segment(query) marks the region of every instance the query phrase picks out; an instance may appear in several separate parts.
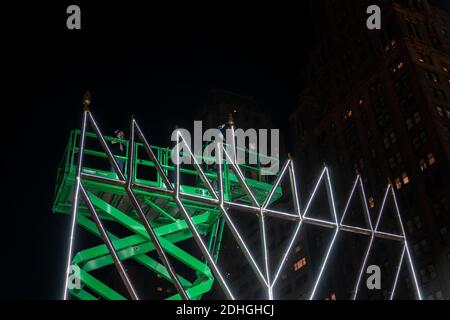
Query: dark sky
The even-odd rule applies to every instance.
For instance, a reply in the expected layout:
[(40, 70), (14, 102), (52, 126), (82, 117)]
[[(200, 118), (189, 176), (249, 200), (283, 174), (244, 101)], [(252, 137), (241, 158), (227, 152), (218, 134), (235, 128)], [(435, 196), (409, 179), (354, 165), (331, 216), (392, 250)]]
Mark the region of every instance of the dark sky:
[(82, 10), (82, 31), (67, 31), (65, 9), (71, 3), (22, 5), (4, 11), (6, 26), (3, 37), (6, 89), (2, 103), (6, 157), (4, 157), (7, 181), (2, 223), (3, 250), (1, 268), (2, 279), (0, 298), (59, 298), (61, 293), (63, 266), (67, 247), (68, 217), (51, 212), (56, 171), (71, 129), (79, 128), (81, 117), (81, 99), (84, 92), (90, 90), (93, 97), (92, 111), (106, 133), (120, 127), (127, 128), (130, 115), (134, 114), (153, 144), (166, 145), (173, 126), (193, 123), (195, 111), (210, 89), (225, 89), (256, 98), (265, 112), (284, 130), (288, 113), (294, 106), (301, 87), (300, 72), (313, 42), (307, 9), (299, 6), (254, 3), (246, 5), (225, 3), (199, 6), (173, 3), (165, 7), (131, 4), (127, 1), (120, 5), (107, 2), (97, 8), (90, 3), (77, 1)]

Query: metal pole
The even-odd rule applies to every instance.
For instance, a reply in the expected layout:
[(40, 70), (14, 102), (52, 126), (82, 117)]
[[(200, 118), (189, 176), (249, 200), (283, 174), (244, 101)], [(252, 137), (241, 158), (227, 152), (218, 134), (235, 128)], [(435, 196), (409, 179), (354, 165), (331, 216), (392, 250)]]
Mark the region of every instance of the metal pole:
[[(233, 223), (224, 205), (224, 200), (223, 203), (219, 204), (218, 208), (222, 213), (225, 219), (225, 221), (231, 232), (238, 243), (240, 248), (245, 256), (249, 262), (258, 279), (264, 287), (268, 287), (268, 283), (257, 264), (251, 253), (245, 244), (235, 225)], [(219, 176), (219, 185), (223, 186), (223, 178), (222, 165), (220, 164), (216, 167), (218, 167), (219, 173), (218, 178)], [(226, 152), (223, 146), (219, 150), (221, 156), (222, 149), (225, 154)], [(221, 192), (223, 192), (223, 187), (221, 187)], [(223, 199), (223, 195), (221, 198)]]
[(200, 165), (192, 152), (189, 147), (182, 135), (180, 134), (181, 139), (190, 156), (193, 160), (194, 164), (194, 168), (198, 171), (201, 179), (210, 193), (214, 199), (218, 199), (217, 195), (215, 191), (204, 173)]
[(92, 125), (99, 141), (106, 153), (110, 162), (117, 174), (120, 180), (125, 181), (125, 177), (123, 173), (119, 167), (117, 162), (114, 156), (110, 150), (98, 126), (96, 122), (91, 113), (89, 113), (89, 117)]
[(87, 108), (89, 104), (86, 101), (85, 105), (85, 109), (83, 113), (81, 130), (80, 137), (80, 146), (78, 150), (78, 159), (77, 164), (76, 179), (75, 183), (72, 203), (71, 222), (69, 246), (66, 265), (65, 278), (63, 296), (63, 300), (67, 300), (68, 296), (68, 285), (71, 263), (73, 252), (73, 246), (75, 239), (75, 230), (77, 218), (79, 192), (80, 186), (81, 173), (85, 140), (86, 125), (87, 119), (87, 113), (89, 112)]
[(134, 125), (135, 121), (132, 117), (131, 123), (129, 144), (128, 165), (128, 178), (126, 188), (127, 193), (143, 224), (152, 241), (159, 256), (163, 263), (167, 269), (169, 274), (172, 279), (177, 290), (180, 294), (185, 300), (190, 300), (188, 295), (182, 286), (173, 267), (160, 243), (156, 234), (153, 229), (150, 225), (140, 205), (131, 188), (134, 174), (133, 170), (134, 158), (134, 139), (135, 141), (134, 130), (135, 126)]
[(264, 263), (265, 276), (266, 282), (265, 282), (268, 292), (268, 300), (272, 300), (271, 286), (270, 282), (269, 267), (269, 257), (267, 248), (266, 237), (266, 229), (265, 218), (263, 210), (263, 208), (261, 208), (260, 213), (258, 218), (259, 222), (260, 234), (261, 247), (263, 255)]
[[(192, 234), (194, 239), (202, 252), (204, 256), (207, 260), (211, 268), (219, 283), (224, 290), (227, 297), (230, 299), (234, 300), (234, 296), (226, 283), (213, 258), (210, 254), (202, 239), (195, 226), (189, 214), (185, 208), (181, 200), (177, 191), (179, 190), (179, 168), (180, 164), (178, 158), (175, 164), (176, 168), (176, 180), (175, 195), (174, 199), (178, 207), (185, 219)], [(177, 135), (177, 158), (179, 153), (179, 135)]]
[[(182, 213), (192, 234), (194, 239), (211, 267), (213, 273), (224, 290), (227, 297), (230, 299), (234, 300), (234, 297), (226, 282), (209, 252), (195, 226), (191, 218), (185, 208), (180, 198), (179, 173), (180, 170), (178, 161), (179, 151), (179, 135), (177, 135), (177, 157), (175, 167), (176, 176), (175, 179), (175, 189), (174, 189), (163, 170), (153, 152), (152, 151), (148, 142), (145, 138), (137, 123), (135, 122), (138, 134), (139, 135), (147, 153), (155, 163), (155, 166), (162, 177), (165, 184), (168, 190), (166, 190), (174, 199), (177, 206)], [(206, 199), (214, 201), (215, 204), (219, 201), (215, 199)]]
[(406, 250), (406, 246), (404, 244), (402, 251), (400, 259), (398, 264), (396, 273), (393, 286), (391, 291), (390, 300), (393, 300), (395, 293), (397, 285), (398, 279), (401, 269), (404, 258), (404, 255)]
[(135, 120), (134, 122), (134, 126), (141, 141), (147, 154), (151, 159), (154, 163), (157, 170), (159, 174), (162, 178), (166, 188), (173, 191), (173, 187), (163, 169), (161, 165), (150, 146), (138, 124)]
[(394, 202), (397, 215), (399, 224), (402, 234), (404, 237), (404, 242), (405, 250), (407, 257), (407, 263), (410, 274), (413, 280), (414, 286), (416, 290), (417, 299), (422, 300), (422, 295), (419, 286), (415, 270), (412, 262), (412, 258), (409, 249), (408, 242), (406, 238), (406, 235), (401, 217), (400, 212), (396, 198), (395, 192), (393, 186), (391, 189), (392, 195)]
[[(265, 211), (266, 215), (292, 221), (298, 221), (303, 220), (304, 223), (329, 228), (333, 230), (336, 226), (334, 222), (302, 216), (302, 220), (298, 215), (289, 214), (287, 213), (266, 208)], [(404, 237), (399, 235), (378, 231), (373, 232), (369, 229), (346, 225), (340, 225), (339, 229), (343, 231), (366, 235), (370, 235), (374, 233), (375, 237), (380, 238), (399, 241), (403, 241)], [(88, 180), (125, 187), (126, 182), (85, 173), (81, 173), (81, 178)], [(133, 189), (134, 189), (171, 196), (173, 197), (174, 191), (136, 183), (133, 183)], [(240, 203), (236, 203), (229, 201), (223, 201), (224, 208), (234, 209), (244, 211), (250, 211), (255, 214), (259, 212), (260, 208)], [(210, 205), (218, 205), (219, 201), (215, 199), (192, 195), (180, 192), (179, 198), (182, 199), (197, 201)]]
[(292, 196), (294, 200), (294, 208), (301, 221), (303, 219), (302, 218), (300, 206), (300, 202), (298, 194), (295, 173), (293, 162), (291, 158), (291, 156), (289, 153), (290, 162), (289, 173), (291, 185), (291, 190)]
[(349, 207), (351, 201), (353, 197), (354, 191), (355, 191), (358, 184), (358, 183), (360, 176), (358, 175), (355, 180), (352, 187), (349, 198), (348, 198), (343, 212), (339, 224), (341, 226), (343, 222)]
[(287, 160), (285, 164), (280, 172), (277, 177), (273, 185), (271, 191), (270, 189), (269, 195), (264, 202), (262, 206), (263, 209), (266, 209), (270, 203), (274, 194), (280, 183), (286, 171), (286, 170), (290, 164), (290, 160)]
[(367, 263), (368, 258), (372, 248), (373, 242), (375, 237), (375, 233), (378, 229), (379, 223), (380, 222), (387, 196), (391, 187), (390, 183), (387, 188), (380, 208), (380, 212), (377, 219), (375, 226), (371, 233), (371, 236), (369, 244), (366, 250), (362, 265), (361, 266), (357, 280), (354, 290), (353, 300), (356, 300), (359, 289), (360, 284), (363, 272)]
[(224, 148), (224, 153), (228, 161), (231, 165), (239, 181), (244, 188), (245, 191), (255, 206), (259, 207), (259, 204), (247, 184), (243, 175), (242, 174), (241, 170), (239, 168), (238, 164), (234, 163), (232, 159), (228, 154), (226, 150)]
[(330, 211), (332, 211), (336, 229), (328, 249), (321, 267), (315, 284), (309, 299), (312, 300), (314, 297), (316, 291), (324, 270), (328, 262), (329, 256), (334, 245), (336, 239), (340, 230), (334, 201), (333, 192), (330, 178), (328, 169), (329, 168), (325, 167), (326, 179), (326, 187)]
[(99, 231), (101, 236), (111, 255), (118, 272), (126, 288), (130, 295), (133, 300), (139, 300), (139, 299), (129, 279), (123, 266), (105, 229), (94, 207), (94, 206), (90, 200), (88, 195), (82, 184), (80, 182), (80, 190), (83, 198)]
[(291, 159), (289, 167), (289, 174), (291, 186), (291, 191), (293, 198), (294, 203), (294, 207), (299, 217), (296, 228), (282, 257), (282, 259), (276, 271), (271, 284), (271, 291), (273, 297), (273, 289), (284, 266), (287, 260), (287, 257), (300, 231), (303, 222), (303, 218), (301, 214), (299, 201), (298, 197), (296, 181), (294, 167)]
[(95, 120), (91, 114), (90, 119), (99, 140), (107, 155), (119, 178), (124, 184), (126, 192), (134, 208), (137, 212), (143, 224), (153, 243), (158, 254), (173, 280), (175, 286), (180, 293), (181, 296), (185, 299), (190, 299), (182, 287), (171, 264), (170, 263), (155, 233), (149, 224), (139, 203), (131, 188), (132, 183), (133, 171), (134, 149), (134, 119), (132, 119), (131, 126), (131, 132), (132, 138), (131, 143), (128, 149), (129, 153), (128, 166), (128, 179), (126, 180), (106, 142)]

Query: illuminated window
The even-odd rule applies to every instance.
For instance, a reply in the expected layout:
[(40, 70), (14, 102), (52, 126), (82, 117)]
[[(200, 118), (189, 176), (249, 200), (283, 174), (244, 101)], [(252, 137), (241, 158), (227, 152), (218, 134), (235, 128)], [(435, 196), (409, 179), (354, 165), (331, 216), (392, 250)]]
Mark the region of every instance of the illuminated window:
[(161, 287), (157, 287), (156, 290), (158, 292), (162, 292), (163, 290), (163, 288)]
[(381, 44), (384, 49), (386, 52), (390, 50), (391, 46), (393, 48), (395, 48), (396, 42), (395, 38), (394, 38), (392, 30), (389, 28), (388, 28), (380, 35), (381, 39)]
[(432, 165), (436, 162), (436, 160), (434, 155), (431, 151), (429, 154), (428, 152), (427, 159), (429, 164)]
[(336, 294), (335, 293), (331, 293), (329, 297), (328, 295), (325, 299), (326, 300), (336, 300)]
[(407, 185), (410, 181), (408, 176), (406, 172), (402, 173), (402, 180), (404, 185)]
[(304, 267), (306, 264), (306, 257), (303, 257), (303, 258), (297, 261), (294, 265), (294, 271), (297, 271)]
[(418, 61), (422, 63), (427, 63), (431, 65), (433, 64), (432, 61), (431, 57), (427, 55), (423, 54), (418, 54)]
[(400, 178), (396, 178), (395, 181), (395, 185), (397, 190), (401, 189), (402, 185), (401, 180)]
[(392, 72), (395, 73), (399, 71), (404, 67), (404, 64), (401, 60), (400, 62), (396, 63), (391, 66)]
[(425, 54), (419, 53), (417, 60), (419, 60), (419, 62), (423, 63), (427, 63), (431, 65), (433, 65), (433, 61), (430, 56)]
[(371, 197), (368, 199), (369, 205), (370, 208), (374, 208), (375, 206), (375, 201), (373, 197)]
[(432, 81), (436, 83), (437, 83), (441, 82), (439, 80), (439, 76), (435, 73), (427, 70), (423, 73), (425, 73), (425, 78), (428, 80)]
[(426, 170), (427, 168), (427, 163), (424, 159), (420, 159), (419, 162), (420, 168), (422, 172)]

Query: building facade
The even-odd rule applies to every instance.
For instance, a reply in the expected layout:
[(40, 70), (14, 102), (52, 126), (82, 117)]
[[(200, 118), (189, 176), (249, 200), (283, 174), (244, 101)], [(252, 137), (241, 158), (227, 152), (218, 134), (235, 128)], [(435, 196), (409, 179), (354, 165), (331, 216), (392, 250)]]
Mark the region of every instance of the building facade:
[[(383, 200), (382, 193), (389, 181), (395, 189), (424, 298), (429, 299), (450, 299), (450, 249), (449, 244), (450, 206), (450, 17), (448, 13), (430, 5), (427, 0), (375, 1), (382, 8), (382, 30), (369, 30), (365, 27), (367, 18), (366, 9), (373, 1), (324, 1), (311, 1), (312, 11), (322, 12), (314, 27), (319, 40), (304, 75), (307, 86), (301, 93), (298, 106), (290, 117), (292, 133), (295, 137), (295, 155), (307, 193), (324, 162), (330, 168), (337, 199), (344, 199), (357, 172), (362, 175), (373, 222)], [(331, 272), (328, 285), (335, 287), (337, 299), (351, 296), (353, 288)], [(408, 298), (407, 288), (412, 286), (405, 272), (402, 276), (399, 298)], [(362, 294), (362, 298), (386, 298), (389, 294), (388, 287), (377, 295)], [(350, 264), (342, 269), (351, 270), (359, 266), (349, 258)], [(344, 202), (337, 205), (342, 208)]]

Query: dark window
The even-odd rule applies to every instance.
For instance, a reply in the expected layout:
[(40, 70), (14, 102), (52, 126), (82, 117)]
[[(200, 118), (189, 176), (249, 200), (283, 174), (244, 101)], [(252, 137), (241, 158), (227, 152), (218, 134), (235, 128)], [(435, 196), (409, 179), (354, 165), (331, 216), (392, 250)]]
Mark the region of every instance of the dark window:
[(443, 90), (440, 89), (435, 87), (430, 87), (432, 91), (433, 97), (440, 100), (447, 100), (446, 96)]
[(409, 22), (407, 23), (408, 31), (411, 37), (416, 37), (414, 38), (422, 39), (422, 36), (419, 28), (418, 25), (412, 22)]
[(433, 65), (433, 63), (432, 58), (428, 55), (422, 53), (418, 53), (418, 61), (422, 63), (426, 63), (432, 65)]
[(440, 83), (439, 77), (437, 73), (429, 71), (430, 70), (426, 70), (424, 71), (425, 79), (426, 79), (436, 83)]

